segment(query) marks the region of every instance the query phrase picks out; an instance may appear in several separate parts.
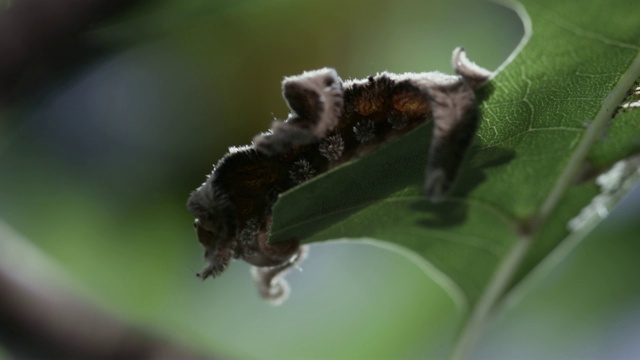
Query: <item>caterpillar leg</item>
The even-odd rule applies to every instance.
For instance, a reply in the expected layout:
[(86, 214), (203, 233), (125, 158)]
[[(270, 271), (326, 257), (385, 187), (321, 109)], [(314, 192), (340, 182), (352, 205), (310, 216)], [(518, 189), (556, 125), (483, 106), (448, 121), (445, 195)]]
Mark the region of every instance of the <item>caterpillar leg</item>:
[(262, 297), (273, 305), (280, 305), (287, 299), (290, 293), (290, 288), (284, 277), (288, 271), (297, 266), (307, 257), (308, 251), (308, 246), (300, 246), (292, 257), (286, 263), (271, 267), (252, 267), (251, 271), (259, 292)]
[(490, 77), (490, 72), (478, 66), (467, 59), (466, 54), (462, 48), (456, 48), (453, 54), (453, 66), (459, 77), (458, 81), (430, 84), (428, 91), (434, 119), (434, 129), (432, 141), (430, 145), (424, 190), (427, 196), (433, 201), (439, 201), (448, 193), (454, 181), (466, 151), (473, 141), (480, 122), (480, 115), (475, 94), (475, 90)]

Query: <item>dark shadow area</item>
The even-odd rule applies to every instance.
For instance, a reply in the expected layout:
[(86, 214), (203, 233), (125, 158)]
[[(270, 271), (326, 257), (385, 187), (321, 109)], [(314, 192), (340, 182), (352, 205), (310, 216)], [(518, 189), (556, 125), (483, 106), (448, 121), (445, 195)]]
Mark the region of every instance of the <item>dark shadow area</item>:
[(111, 18), (136, 8), (149, 0), (90, 0), (84, 1), (62, 0), (55, 1), (41, 0), (22, 0), (13, 2), (6, 10), (0, 11), (0, 76), (0, 110), (12, 104), (42, 94), (54, 83), (66, 78), (82, 69), (83, 65), (106, 51), (90, 41), (87, 33)]
[[(490, 168), (500, 167), (505, 165), (515, 158), (515, 150), (498, 147), (480, 149), (477, 145), (472, 147), (466, 157), (462, 166), (450, 197), (457, 199), (464, 199), (479, 185), (487, 180), (486, 174), (486, 170)], [(433, 203), (426, 201), (418, 202), (412, 206), (417, 211), (424, 212), (429, 217), (419, 221), (419, 225), (427, 227), (440, 227), (444, 228), (454, 226), (461, 223), (466, 219), (468, 211), (468, 205), (460, 201), (445, 201), (441, 203)], [(481, 150), (482, 152), (482, 160), (478, 160)]]
[(495, 87), (491, 81), (489, 81), (480, 87), (476, 92), (476, 97), (479, 105), (480, 104), (481, 104), (487, 100), (495, 90)]
[[(516, 156), (513, 150), (499, 147), (489, 148), (481, 148), (480, 144), (474, 143), (468, 151), (464, 159), (449, 197), (458, 199), (465, 198), (480, 184), (486, 181), (485, 170), (489, 168), (504, 166)], [(427, 201), (420, 201), (415, 203), (412, 207), (417, 211), (427, 213), (429, 217), (419, 222), (421, 226), (430, 227), (449, 227), (457, 225), (463, 222), (466, 218), (468, 210), (465, 203), (458, 201), (445, 201), (441, 203), (435, 203)], [(478, 103), (481, 104), (487, 100), (496, 89), (492, 82), (488, 82), (479, 88), (476, 93)], [(482, 150), (483, 156), (478, 156)]]

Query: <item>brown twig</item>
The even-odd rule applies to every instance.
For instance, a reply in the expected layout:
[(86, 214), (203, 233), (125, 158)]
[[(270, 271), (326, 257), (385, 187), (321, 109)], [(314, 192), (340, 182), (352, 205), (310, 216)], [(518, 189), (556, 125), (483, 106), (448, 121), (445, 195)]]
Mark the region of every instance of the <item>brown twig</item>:
[(204, 356), (180, 347), (173, 343), (122, 321), (89, 304), (71, 290), (58, 269), (5, 224), (0, 221), (0, 342), (15, 358), (81, 359), (205, 359)]

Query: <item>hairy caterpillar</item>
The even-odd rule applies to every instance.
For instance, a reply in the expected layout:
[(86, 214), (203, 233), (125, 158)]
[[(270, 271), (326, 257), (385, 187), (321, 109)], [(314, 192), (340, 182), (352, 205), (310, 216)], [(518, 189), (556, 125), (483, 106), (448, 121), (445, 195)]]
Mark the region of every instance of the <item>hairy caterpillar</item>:
[(287, 78), (283, 81), (283, 95), (292, 111), (285, 121), (275, 121), (269, 132), (256, 136), (251, 145), (234, 147), (217, 163), (205, 182), (190, 195), (187, 206), (195, 218), (194, 226), (200, 242), (204, 247), (207, 266), (197, 275), (203, 279), (220, 275), (233, 258), (241, 258), (254, 266), (253, 271), (261, 296), (277, 304), (286, 298), (288, 291), (282, 275), (306, 256), (306, 247), (300, 245), (297, 239), (271, 244), (267, 241), (271, 222), (271, 210), (279, 194), (336, 166), (373, 150), (388, 139), (402, 135), (432, 118), (435, 126), (429, 152), (424, 189), (426, 196), (435, 201), (443, 198), (451, 188), (464, 155), (476, 132), (480, 119), (475, 90), (490, 77), (490, 72), (469, 61), (463, 49), (458, 47), (453, 53), (453, 67), (457, 75), (452, 76), (437, 72), (394, 74), (385, 72), (360, 80), (341, 81), (334, 69), (326, 68)]

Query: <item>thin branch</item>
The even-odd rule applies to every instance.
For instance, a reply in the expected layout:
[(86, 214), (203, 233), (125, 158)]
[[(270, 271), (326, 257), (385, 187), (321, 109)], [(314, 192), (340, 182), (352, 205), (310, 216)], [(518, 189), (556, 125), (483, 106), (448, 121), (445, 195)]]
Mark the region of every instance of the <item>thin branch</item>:
[(38, 251), (0, 220), (0, 342), (15, 358), (81, 359), (206, 359), (202, 355), (183, 348), (167, 340), (126, 323), (91, 305), (71, 290), (70, 281), (66, 280), (64, 274)]

